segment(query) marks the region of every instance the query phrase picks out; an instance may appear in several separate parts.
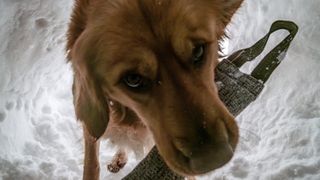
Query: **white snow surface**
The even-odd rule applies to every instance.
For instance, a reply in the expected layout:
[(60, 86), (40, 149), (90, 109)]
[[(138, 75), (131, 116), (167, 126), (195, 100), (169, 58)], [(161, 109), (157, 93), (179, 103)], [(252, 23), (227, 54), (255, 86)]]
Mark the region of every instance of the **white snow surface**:
[[(73, 0), (30, 0), (26, 1), (18, 0), (0, 0), (0, 139), (0, 179), (7, 180), (33, 180), (44, 179), (48, 180), (73, 179), (81, 179), (83, 162), (82, 133), (81, 127), (75, 119), (71, 93), (72, 73), (70, 66), (66, 61), (64, 49), (65, 45), (65, 34), (73, 3)], [(263, 180), (320, 180), (320, 174), (320, 43), (320, 0), (283, 0), (279, 1), (259, 0), (246, 0), (241, 8), (234, 17), (228, 29), (230, 39), (225, 42), (225, 52), (230, 53), (238, 49), (246, 47), (254, 43), (267, 32), (272, 22), (279, 19), (291, 20), (299, 24), (300, 30), (287, 54), (286, 58), (272, 75), (258, 99), (237, 117), (241, 135), (240, 142), (234, 157), (229, 163), (222, 168), (200, 177), (197, 179), (230, 180), (236, 179)], [(131, 154), (127, 166), (117, 174), (110, 174), (106, 169), (106, 164), (110, 161), (116, 149), (108, 142), (104, 142), (101, 146), (101, 179), (120, 179), (128, 173), (140, 160)], [(279, 40), (287, 34), (283, 32), (272, 36), (268, 49), (275, 46)], [(248, 63), (241, 69), (245, 72), (250, 72), (256, 63)]]

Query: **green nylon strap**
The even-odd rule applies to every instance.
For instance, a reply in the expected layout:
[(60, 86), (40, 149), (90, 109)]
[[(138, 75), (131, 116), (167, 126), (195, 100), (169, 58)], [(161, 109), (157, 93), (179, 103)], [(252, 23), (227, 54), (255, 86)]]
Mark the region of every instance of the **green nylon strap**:
[(271, 34), (276, 31), (283, 29), (289, 31), (289, 35), (274, 48), (265, 56), (252, 72), (251, 75), (257, 79), (263, 81), (261, 82), (266, 82), (272, 73), (281, 62), (285, 56), (288, 49), (293, 39), (298, 31), (298, 26), (294, 22), (288, 21), (278, 20), (273, 23), (268, 33), (251, 47), (239, 50), (230, 55), (227, 59), (233, 63), (238, 67), (241, 67), (245, 63), (254, 59), (261, 54), (265, 47)]

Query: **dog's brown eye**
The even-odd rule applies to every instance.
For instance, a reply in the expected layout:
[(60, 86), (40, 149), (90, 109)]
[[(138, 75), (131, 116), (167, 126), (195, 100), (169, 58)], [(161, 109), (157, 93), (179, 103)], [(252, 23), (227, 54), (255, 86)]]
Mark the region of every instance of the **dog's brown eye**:
[(152, 85), (153, 84), (151, 80), (140, 75), (136, 73), (130, 73), (132, 74), (127, 74), (123, 79), (124, 84), (132, 91), (138, 93), (142, 93), (147, 91), (151, 89)]
[(125, 84), (129, 87), (134, 88), (138, 88), (142, 86), (143, 86), (143, 77), (141, 75), (137, 74), (131, 74), (127, 75), (124, 79)]
[(197, 64), (203, 60), (203, 58), (205, 50), (205, 45), (203, 44), (199, 45), (198, 45), (193, 48), (192, 55), (192, 62), (196, 64)]

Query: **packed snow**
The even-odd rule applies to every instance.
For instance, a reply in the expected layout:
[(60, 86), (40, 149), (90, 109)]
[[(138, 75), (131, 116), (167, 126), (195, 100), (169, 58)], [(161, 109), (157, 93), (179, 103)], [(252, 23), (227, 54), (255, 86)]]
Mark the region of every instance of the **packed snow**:
[[(51, 1), (47, 0), (30, 0), (26, 1), (12, 0), (0, 0), (0, 136), (0, 179), (8, 180), (67, 179), (81, 179), (83, 162), (82, 133), (80, 125), (75, 119), (71, 93), (72, 75), (70, 64), (67, 64), (64, 50), (65, 44), (65, 34), (73, 3), (72, 0)], [(241, 114), (237, 118), (241, 134), (240, 142), (234, 157), (227, 165), (222, 168), (200, 177), (197, 179), (230, 180), (236, 179), (263, 180), (320, 180), (320, 50), (320, 0), (284, 0), (280, 1), (258, 0), (246, 0), (228, 28), (229, 39), (224, 44), (226, 54), (238, 49), (247, 47), (255, 42), (267, 32), (273, 21), (280, 19), (295, 21), (299, 26), (300, 30), (285, 59), (270, 78), (260, 96)], [(101, 179), (120, 179), (133, 169), (139, 160), (131, 153), (127, 166), (117, 174), (112, 174), (107, 171), (106, 166), (111, 159), (116, 149), (106, 140), (101, 146)], [(287, 32), (279, 32), (271, 38), (267, 49), (271, 48), (285, 36)], [(254, 68), (256, 62), (247, 64), (241, 69), (248, 73)]]

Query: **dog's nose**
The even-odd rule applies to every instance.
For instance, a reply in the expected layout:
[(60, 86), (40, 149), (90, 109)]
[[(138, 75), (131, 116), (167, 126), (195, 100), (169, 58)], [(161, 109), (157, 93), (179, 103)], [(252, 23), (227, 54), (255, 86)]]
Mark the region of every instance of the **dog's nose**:
[(195, 154), (189, 159), (189, 164), (190, 168), (194, 173), (199, 174), (205, 173), (213, 169), (216, 169), (221, 167), (225, 164), (233, 157), (234, 151), (232, 147), (231, 147), (229, 143), (223, 143), (225, 144), (221, 144), (216, 147), (212, 147), (208, 148), (203, 152)]
[(210, 139), (206, 134), (202, 134), (198, 141), (191, 142), (192, 140), (185, 138), (176, 138), (173, 142), (177, 150), (187, 159), (189, 168), (193, 173), (198, 174), (204, 173), (222, 166), (226, 163), (232, 158), (234, 151), (228, 140), (221, 142), (213, 142), (215, 141)]
[(188, 162), (189, 170), (196, 174), (201, 174), (220, 167), (227, 163), (232, 157), (235, 149), (234, 138), (233, 134), (230, 134), (227, 126), (222, 119), (217, 119), (214, 121), (209, 121), (200, 127), (199, 123), (197, 127), (182, 137), (177, 137), (173, 139), (173, 143), (176, 149)]
[(177, 141), (176, 140), (175, 145), (178, 151), (183, 154), (188, 161), (190, 170), (197, 174), (201, 174), (220, 167), (227, 163), (233, 156), (234, 152), (234, 150), (230, 144), (230, 143), (226, 142), (216, 143), (208, 142), (204, 142), (204, 144), (196, 144), (191, 147), (187, 147), (183, 141)]
[(173, 143), (177, 149), (178, 150), (186, 157), (191, 158), (198, 148), (200, 148), (206, 144), (209, 143), (210, 139), (209, 135), (204, 128), (199, 128), (197, 132), (196, 130), (196, 133), (190, 133), (186, 136), (182, 137), (176, 137), (173, 139)]

